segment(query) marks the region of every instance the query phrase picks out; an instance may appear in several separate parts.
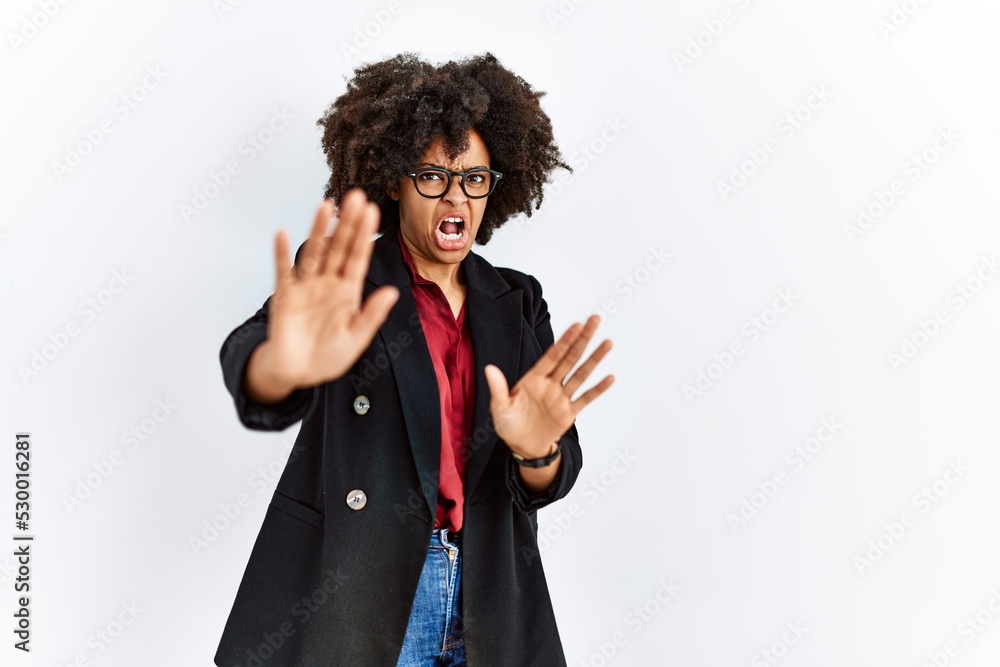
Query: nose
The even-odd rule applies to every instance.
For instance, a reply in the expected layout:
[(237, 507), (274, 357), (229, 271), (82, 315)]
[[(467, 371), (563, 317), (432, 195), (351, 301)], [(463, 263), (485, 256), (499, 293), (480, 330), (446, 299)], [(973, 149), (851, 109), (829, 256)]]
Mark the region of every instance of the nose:
[(461, 181), (462, 177), (456, 175), (452, 175), (450, 187), (444, 196), (444, 200), (451, 204), (456, 206), (464, 203), (467, 201), (467, 197), (461, 187)]

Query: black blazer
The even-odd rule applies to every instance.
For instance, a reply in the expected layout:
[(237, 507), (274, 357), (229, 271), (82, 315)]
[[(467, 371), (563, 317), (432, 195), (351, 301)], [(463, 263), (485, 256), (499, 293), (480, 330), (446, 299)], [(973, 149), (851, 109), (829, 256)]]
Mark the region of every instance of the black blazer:
[[(363, 295), (386, 283), (398, 286), (401, 295), (367, 350), (345, 376), (333, 382), (295, 392), (279, 404), (267, 407), (250, 401), (241, 388), (244, 370), (253, 348), (267, 337), (268, 303), (227, 337), (220, 354), (224, 379), (242, 423), (250, 429), (282, 430), (302, 419), (302, 426), (265, 516), (214, 659), (222, 667), (395, 667), (431, 536), (436, 509), (440, 448), (440, 409), (436, 379), (395, 232), (377, 238)], [(533, 498), (521, 481), (508, 449), (492, 428), (484, 366), (490, 362), (502, 369), (511, 388), (553, 342), (549, 313), (538, 281), (528, 274), (494, 266), (472, 251), (461, 263), (468, 286), (466, 306), (473, 344), (476, 378), (473, 428), (466, 471), (463, 540), (462, 612), (468, 663), (474, 667), (556, 667), (566, 664), (538, 550), (535, 510), (567, 495), (579, 475), (583, 459), (575, 423), (562, 437), (561, 469), (545, 494)], [(346, 499), (360, 489), (367, 499), (362, 508), (352, 510)], [(367, 397), (369, 410), (356, 409), (357, 396)]]

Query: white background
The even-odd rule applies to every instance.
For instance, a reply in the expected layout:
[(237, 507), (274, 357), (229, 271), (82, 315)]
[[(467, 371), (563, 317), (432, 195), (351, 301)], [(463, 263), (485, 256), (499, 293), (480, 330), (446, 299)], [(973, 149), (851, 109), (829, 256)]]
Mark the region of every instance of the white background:
[[(1000, 8), (988, 1), (730, 2), (403, 2), (393, 14), (386, 2), (245, 2), (228, 12), (212, 2), (72, 2), (43, 14), (42, 3), (15, 0), (1, 12), (0, 303), (2, 310), (0, 530), (0, 663), (7, 665), (209, 665), (293, 433), (255, 433), (241, 427), (221, 378), (217, 353), (226, 335), (254, 312), (273, 289), (272, 236), (284, 227), (296, 246), (307, 233), (328, 175), (315, 123), (358, 64), (413, 50), (435, 61), (488, 50), (538, 89), (574, 175), (552, 186), (535, 216), (511, 220), (480, 253), (495, 264), (533, 273), (544, 286), (556, 333), (600, 308), (616, 347), (603, 364), (618, 382), (578, 418), (586, 465), (571, 495), (540, 513), (543, 559), (570, 665), (925, 665), (993, 666), (1000, 655), (1000, 570), (997, 352), (1000, 240), (997, 224)], [(14, 651), (13, 440), (18, 429), (32, 433), (32, 653)], [(179, 210), (231, 159), (242, 168), (199, 215), (185, 221)], [(294, 117), (252, 161), (238, 147), (267, 125), (276, 108)], [(242, 493), (250, 504), (201, 550), (190, 543)], [(55, 166), (108, 119), (114, 128), (66, 174)], [(838, 425), (799, 469), (787, 453), (808, 445), (825, 419)], [(79, 503), (71, 499), (117, 449), (120, 465)], [(145, 422), (157, 428), (134, 448), (121, 435)], [(177, 405), (162, 424), (150, 421), (159, 400)], [(859, 206), (881, 214), (854, 231)], [(665, 264), (652, 262), (652, 248), (670, 254)], [(771, 310), (781, 290), (793, 305)], [(102, 298), (100, 313), (81, 305)], [(121, 95), (135, 102), (124, 117)], [(107, 645), (97, 631), (119, 635)]]

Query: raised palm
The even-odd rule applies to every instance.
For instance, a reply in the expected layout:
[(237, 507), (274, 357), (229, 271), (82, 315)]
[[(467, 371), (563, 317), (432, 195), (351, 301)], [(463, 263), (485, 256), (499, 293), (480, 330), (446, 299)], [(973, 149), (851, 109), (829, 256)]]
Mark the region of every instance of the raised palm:
[(273, 382), (288, 389), (312, 386), (337, 379), (347, 372), (368, 346), (398, 298), (398, 288), (388, 285), (375, 290), (362, 305), (362, 292), (373, 249), (370, 239), (379, 227), (379, 206), (368, 201), (362, 189), (353, 189), (345, 195), (332, 237), (325, 234), (334, 208), (327, 200), (319, 208), (308, 240), (295, 266), (290, 263), (288, 238), (283, 229), (277, 233), (275, 243), (276, 288), (269, 303), (268, 338), (261, 351), (266, 373)]
[(569, 373), (580, 358), (600, 323), (600, 317), (594, 314), (584, 324), (574, 323), (566, 331), (510, 389), (502, 371), (494, 365), (486, 365), (485, 372), (491, 396), (490, 409), (497, 435), (512, 449), (528, 458), (537, 458), (547, 455), (556, 441), (568, 430), (581, 410), (610, 387), (615, 379), (610, 374), (575, 399), (571, 398), (613, 346), (611, 340), (604, 340), (580, 367), (567, 379)]

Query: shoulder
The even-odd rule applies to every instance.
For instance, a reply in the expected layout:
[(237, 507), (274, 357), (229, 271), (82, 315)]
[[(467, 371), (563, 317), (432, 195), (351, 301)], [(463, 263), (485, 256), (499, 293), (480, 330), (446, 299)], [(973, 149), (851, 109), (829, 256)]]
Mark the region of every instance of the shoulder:
[(549, 320), (548, 306), (543, 296), (542, 286), (536, 277), (526, 272), (506, 267), (494, 267), (498, 275), (505, 281), (512, 291), (520, 291), (522, 295), (522, 302), (523, 314), (526, 321), (536, 328)]
[(514, 269), (506, 267), (493, 267), (496, 271), (513, 290), (519, 289), (525, 292), (528, 297), (541, 296), (541, 286), (539, 282), (533, 275)]
[(538, 280), (533, 276), (523, 271), (503, 266), (496, 266), (485, 257), (471, 250), (462, 262), (463, 273), (468, 286), (495, 298), (512, 291), (521, 291), (526, 299), (534, 301), (541, 296), (541, 287)]

